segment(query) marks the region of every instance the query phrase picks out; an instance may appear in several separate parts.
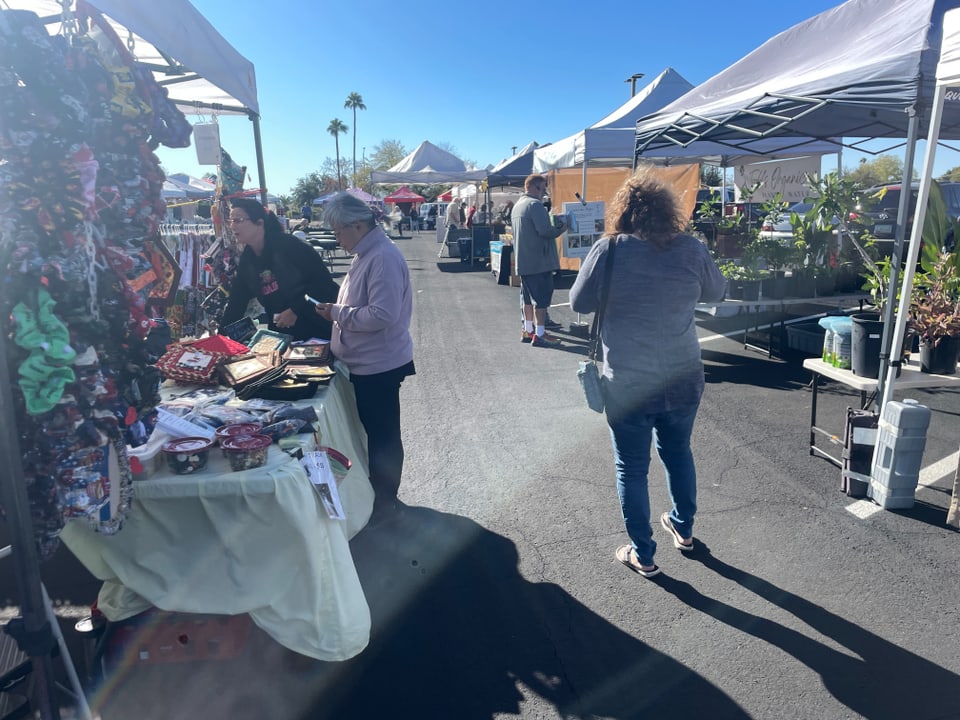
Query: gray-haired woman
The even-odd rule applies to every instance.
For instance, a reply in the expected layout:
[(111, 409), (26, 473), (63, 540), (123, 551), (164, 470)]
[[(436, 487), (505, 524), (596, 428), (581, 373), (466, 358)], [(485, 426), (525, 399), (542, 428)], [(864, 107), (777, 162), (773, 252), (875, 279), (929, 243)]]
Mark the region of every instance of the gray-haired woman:
[(376, 493), (372, 524), (399, 507), (397, 498), (402, 472), (404, 453), (401, 436), (399, 390), (404, 377), (415, 374), (412, 339), (409, 329), (412, 312), (412, 294), (406, 260), (378, 223), (374, 212), (364, 202), (342, 191), (326, 203), (324, 216), (342, 248), (355, 256), (343, 281), (336, 303), (319, 303), (316, 312), (332, 322), (331, 348), (334, 354), (349, 369), (361, 421), (367, 433), (370, 479)]

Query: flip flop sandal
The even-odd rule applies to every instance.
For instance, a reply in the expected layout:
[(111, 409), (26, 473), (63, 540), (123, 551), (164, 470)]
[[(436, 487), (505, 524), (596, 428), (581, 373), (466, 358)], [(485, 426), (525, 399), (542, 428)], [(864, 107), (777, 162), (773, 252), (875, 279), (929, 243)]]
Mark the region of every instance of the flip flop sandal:
[(672, 537), (674, 547), (684, 552), (690, 552), (695, 548), (692, 537), (689, 543), (683, 543), (684, 538), (678, 533), (672, 524), (669, 516), (669, 512), (664, 512), (660, 519), (662, 527), (670, 533)]
[(652, 578), (661, 573), (661, 570), (655, 563), (652, 570), (643, 570), (638, 564), (634, 564), (632, 561), (636, 556), (631, 545), (622, 545), (616, 551), (615, 556), (617, 560), (629, 569), (645, 578)]

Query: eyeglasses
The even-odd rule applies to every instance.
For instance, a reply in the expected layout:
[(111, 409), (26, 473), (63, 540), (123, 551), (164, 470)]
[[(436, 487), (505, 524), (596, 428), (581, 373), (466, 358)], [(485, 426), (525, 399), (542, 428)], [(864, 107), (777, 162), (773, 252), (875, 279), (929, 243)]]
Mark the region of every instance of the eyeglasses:
[(240, 217), (234, 218), (233, 217), (229, 219), (229, 224), (234, 225), (249, 221), (249, 218)]

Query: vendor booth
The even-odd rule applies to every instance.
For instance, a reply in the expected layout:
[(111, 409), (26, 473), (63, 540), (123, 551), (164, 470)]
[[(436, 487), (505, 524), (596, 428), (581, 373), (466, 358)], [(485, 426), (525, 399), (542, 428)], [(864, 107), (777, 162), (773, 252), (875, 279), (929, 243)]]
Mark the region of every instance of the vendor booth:
[[(923, 0), (905, 5), (895, 0), (849, 0), (775, 36), (737, 62), (660, 111), (637, 121), (635, 152), (638, 160), (647, 157), (703, 156), (717, 153), (765, 156), (775, 153), (807, 154), (811, 141), (839, 142), (862, 151), (864, 139), (881, 138), (905, 139), (905, 182), (910, 183), (916, 141), (929, 126), (935, 88), (935, 70), (941, 46), (944, 13), (954, 4), (943, 0)], [(897, 287), (904, 237), (907, 196), (905, 192), (898, 214), (891, 292)], [(940, 138), (953, 140), (960, 135), (960, 104), (945, 103)], [(884, 357), (889, 357), (894, 300), (891, 296), (885, 321)], [(886, 380), (882, 371), (880, 389)]]
[[(960, 138), (960, 104), (947, 101), (946, 87), (957, 83), (949, 66), (954, 50), (948, 13), (955, 4), (944, 0), (922, 0), (907, 4), (891, 0), (850, 0), (784, 31), (680, 99), (637, 123), (636, 152), (638, 158), (703, 155), (715, 152), (766, 155), (772, 152), (796, 152), (813, 140), (836, 142), (863, 151), (863, 141), (881, 137), (904, 141), (904, 186), (912, 181), (916, 141), (929, 132), (924, 174), (928, 181), (938, 140)], [(910, 192), (900, 195), (880, 351), (880, 368), (875, 389), (881, 415), (889, 408), (899, 354), (891, 351), (902, 338), (911, 293), (899, 290), (901, 266), (905, 272), (904, 285), (909, 289), (919, 250), (929, 182), (922, 185), (908, 258), (903, 263)], [(872, 469), (879, 468), (881, 445), (876, 443)]]
[[(28, 708), (44, 719), (58, 717), (52, 677), (52, 611), (46, 611), (39, 567), (64, 542), (104, 585), (98, 602), (105, 618), (118, 624), (144, 609), (248, 616), (284, 646), (313, 657), (339, 661), (360, 652), (367, 643), (369, 616), (346, 543), (369, 518), (373, 498), (365, 468), (366, 448), (348, 381), (321, 343), (303, 348), (269, 335), (248, 318), (243, 326), (217, 327), (238, 255), (225, 218), (226, 198), (218, 193), (211, 217), (192, 223), (170, 222), (164, 197), (195, 191), (191, 183), (167, 183), (152, 146), (189, 147), (191, 130), (180, 107), (213, 106), (257, 118), (254, 67), (235, 52), (186, 0), (163, 4), (100, 0), (90, 3), (3, 3), (0, 26), (5, 84), (2, 132), (22, 140), (0, 143), (0, 162), (10, 176), (0, 189), (0, 236), (8, 251), (4, 272), (0, 361), (3, 456), (10, 459), (0, 480), (0, 494), (14, 549), (23, 618), (11, 624), (34, 679)], [(236, 427), (237, 410), (260, 423), (210, 445), (215, 426)], [(9, 637), (0, 634), (0, 665), (19, 654), (7, 654)], [(92, 717), (75, 682), (80, 717)], [(240, 193), (264, 195), (261, 163), (261, 188)], [(200, 343), (234, 343), (215, 348)]]

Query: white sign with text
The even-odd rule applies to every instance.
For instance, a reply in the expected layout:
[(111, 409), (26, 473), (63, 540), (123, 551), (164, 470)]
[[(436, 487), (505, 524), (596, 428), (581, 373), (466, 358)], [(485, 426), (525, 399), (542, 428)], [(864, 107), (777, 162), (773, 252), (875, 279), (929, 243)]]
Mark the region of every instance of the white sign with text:
[(820, 175), (821, 159), (818, 155), (745, 165), (736, 165), (734, 179), (739, 200), (739, 188), (751, 187), (760, 182), (760, 187), (752, 194), (751, 202), (757, 203), (770, 202), (779, 192), (785, 202), (792, 203), (803, 201), (810, 193), (805, 181), (805, 175)]
[(586, 256), (593, 244), (604, 235), (604, 225), (605, 203), (601, 201), (583, 202), (563, 202), (563, 213), (574, 220), (568, 224), (568, 231), (564, 234), (563, 251), (563, 256), (569, 258), (582, 258)]

